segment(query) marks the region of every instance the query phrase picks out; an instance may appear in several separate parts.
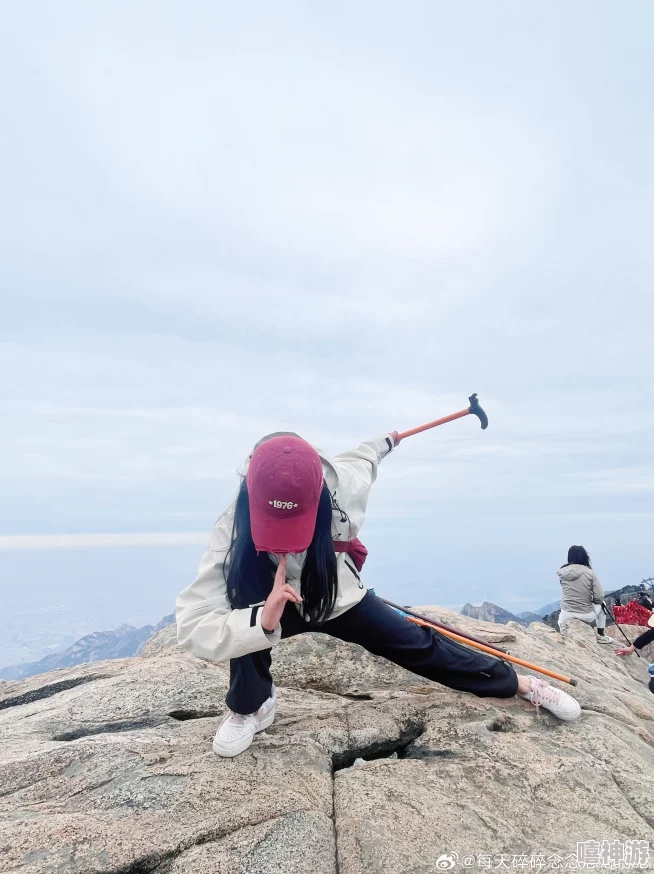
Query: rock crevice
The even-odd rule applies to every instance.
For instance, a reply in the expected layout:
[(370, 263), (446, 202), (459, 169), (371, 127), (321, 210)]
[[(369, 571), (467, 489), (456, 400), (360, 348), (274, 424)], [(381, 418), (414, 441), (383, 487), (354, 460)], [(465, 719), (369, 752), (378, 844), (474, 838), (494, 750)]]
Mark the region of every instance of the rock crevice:
[[(58, 682), (46, 683), (19, 694), (0, 697), (0, 710), (32, 703), (61, 693), (76, 687), (99, 679), (103, 679), (103, 675), (97, 675), (78, 676), (64, 679)], [(51, 676), (46, 674), (43, 677)]]

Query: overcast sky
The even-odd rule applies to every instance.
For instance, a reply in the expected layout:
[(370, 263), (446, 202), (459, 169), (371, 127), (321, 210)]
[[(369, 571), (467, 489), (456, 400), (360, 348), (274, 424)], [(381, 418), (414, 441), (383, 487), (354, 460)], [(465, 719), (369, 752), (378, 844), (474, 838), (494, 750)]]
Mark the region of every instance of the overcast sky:
[[(108, 622), (170, 612), (176, 593), (191, 580), (213, 521), (236, 493), (236, 469), (258, 437), (275, 429), (293, 429), (333, 454), (379, 432), (406, 428), (463, 407), (474, 390), (491, 418), (485, 433), (471, 417), (407, 441), (381, 466), (362, 536), (370, 551), (366, 582), (401, 603), (460, 604), (488, 599), (514, 610), (536, 607), (557, 596), (556, 573), (571, 543), (585, 544), (607, 589), (654, 575), (652, 410), (654, 249), (652, 238), (654, 126), (652, 107), (654, 6), (649, 2), (358, 2), (41, 2), (6, 6), (0, 48), (1, 323), (0, 327), (0, 573), (11, 610), (34, 604), (77, 604), (80, 611), (104, 608)], [(158, 541), (135, 535), (176, 534)]]

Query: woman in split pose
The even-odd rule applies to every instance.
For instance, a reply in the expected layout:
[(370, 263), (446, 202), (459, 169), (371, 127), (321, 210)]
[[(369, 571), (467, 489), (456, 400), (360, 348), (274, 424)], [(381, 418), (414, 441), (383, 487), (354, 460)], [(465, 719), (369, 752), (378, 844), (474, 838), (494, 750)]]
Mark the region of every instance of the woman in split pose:
[(261, 439), (249, 458), (235, 503), (217, 520), (194, 582), (178, 596), (176, 610), (179, 643), (197, 657), (213, 661), (230, 660), (230, 686), (226, 699), (228, 711), (215, 736), (212, 749), (221, 756), (235, 756), (249, 747), (255, 734), (271, 725), (275, 716), (276, 696), (271, 671), (271, 650), (282, 639), (311, 630), (357, 644), (425, 678), (480, 697), (508, 698), (518, 695), (566, 720), (576, 719), (582, 711), (574, 698), (543, 680), (517, 674), (509, 664), (446, 639), (433, 630), (410, 623), (365, 588), (359, 573), (367, 551), (356, 538), (364, 519), (368, 497), (380, 462), (399, 442), (396, 432), (362, 443), (357, 449), (329, 459), (295, 434), (281, 432)]

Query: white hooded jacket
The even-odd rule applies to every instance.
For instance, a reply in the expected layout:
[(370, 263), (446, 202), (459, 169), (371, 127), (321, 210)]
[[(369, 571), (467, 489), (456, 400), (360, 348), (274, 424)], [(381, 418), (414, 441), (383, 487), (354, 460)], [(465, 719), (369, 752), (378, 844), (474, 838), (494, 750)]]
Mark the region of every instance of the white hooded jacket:
[[(178, 596), (176, 604), (177, 636), (179, 644), (198, 657), (214, 661), (230, 659), (277, 645), (281, 638), (281, 624), (277, 625), (272, 634), (266, 634), (261, 627), (261, 610), (256, 609), (263, 601), (243, 609), (232, 609), (229, 601), (223, 565), (231, 542), (235, 503), (215, 523), (207, 549), (201, 561), (196, 579)], [(356, 450), (343, 453), (330, 460), (318, 449), (326, 483), (340, 510), (334, 509), (332, 517), (332, 535), (334, 540), (347, 541), (354, 539), (363, 523), (370, 489), (376, 478), (378, 463), (393, 449), (393, 437), (384, 435), (362, 443)], [(347, 553), (337, 553), (338, 584), (335, 606), (329, 618), (337, 616), (359, 603), (367, 590)], [(301, 572), (305, 553), (288, 556), (286, 581), (299, 593)], [(273, 562), (278, 563), (278, 557), (271, 556)], [(247, 473), (248, 457), (243, 473)]]

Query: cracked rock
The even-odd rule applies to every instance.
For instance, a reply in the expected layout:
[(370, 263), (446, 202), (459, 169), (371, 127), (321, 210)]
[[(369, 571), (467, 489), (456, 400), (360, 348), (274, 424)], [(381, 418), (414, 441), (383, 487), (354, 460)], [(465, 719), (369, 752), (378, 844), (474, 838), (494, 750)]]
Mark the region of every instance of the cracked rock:
[(229, 666), (202, 662), (181, 651), (166, 628), (137, 657), (73, 668), (0, 686), (0, 870), (32, 874), (249, 874), (317, 872), (321, 874), (422, 874), (434, 871), (440, 854), (569, 854), (580, 840), (654, 840), (654, 698), (648, 690), (645, 660), (621, 660), (595, 643), (592, 629), (575, 622), (565, 640), (538, 627), (504, 630), (433, 607), (434, 615), (484, 638), (504, 633), (502, 644), (513, 654), (581, 679), (575, 692), (584, 709), (581, 721), (565, 725), (521, 700), (480, 699), (447, 690), (348, 645), (317, 633), (282, 642), (275, 652), (273, 670), (278, 687), (277, 719), (241, 757), (220, 760), (210, 746), (223, 712)]

